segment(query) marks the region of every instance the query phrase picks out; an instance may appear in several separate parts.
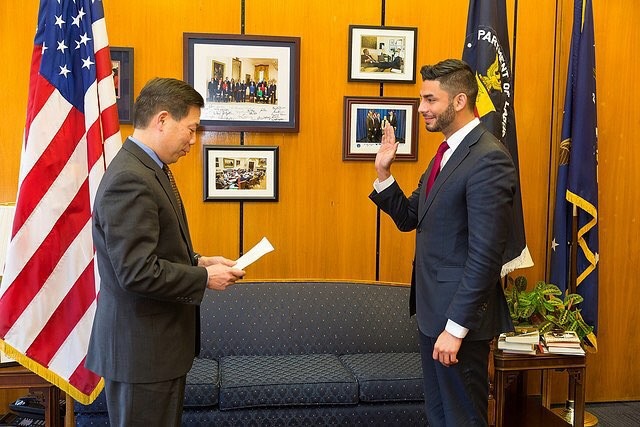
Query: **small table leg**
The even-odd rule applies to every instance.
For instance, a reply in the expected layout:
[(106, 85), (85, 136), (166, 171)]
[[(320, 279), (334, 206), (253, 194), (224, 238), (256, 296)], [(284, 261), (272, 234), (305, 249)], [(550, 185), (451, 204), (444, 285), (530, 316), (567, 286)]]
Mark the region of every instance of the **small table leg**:
[(542, 395), (542, 405), (546, 408), (551, 409), (551, 383), (549, 370), (543, 368), (542, 373), (541, 393)]
[(56, 387), (46, 387), (44, 388), (31, 388), (31, 390), (36, 390), (42, 393), (44, 398), (45, 414), (45, 425), (49, 427), (56, 427), (60, 425), (60, 406), (59, 408), (60, 390)]
[(496, 371), (495, 374), (496, 385), (495, 386), (496, 404), (496, 408), (495, 427), (504, 427), (504, 418), (505, 396), (504, 371)]
[(574, 390), (574, 426), (584, 426), (585, 398), (585, 389), (584, 385), (586, 373), (586, 368), (581, 368), (579, 369), (567, 369), (568, 373), (573, 380)]

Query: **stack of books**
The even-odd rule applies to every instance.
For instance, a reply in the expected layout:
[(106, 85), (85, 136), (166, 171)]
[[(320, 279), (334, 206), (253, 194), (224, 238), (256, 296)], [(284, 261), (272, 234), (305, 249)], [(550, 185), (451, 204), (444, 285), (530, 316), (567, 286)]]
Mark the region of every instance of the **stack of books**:
[(546, 353), (574, 355), (585, 355), (585, 352), (581, 345), (581, 341), (576, 332), (574, 331), (551, 331), (543, 334), (542, 339), (544, 345), (542, 350)]
[(535, 355), (537, 351), (540, 340), (540, 335), (538, 329), (534, 327), (525, 328), (517, 327), (515, 332), (504, 333), (499, 336), (498, 343), (498, 349), (506, 353), (526, 354)]

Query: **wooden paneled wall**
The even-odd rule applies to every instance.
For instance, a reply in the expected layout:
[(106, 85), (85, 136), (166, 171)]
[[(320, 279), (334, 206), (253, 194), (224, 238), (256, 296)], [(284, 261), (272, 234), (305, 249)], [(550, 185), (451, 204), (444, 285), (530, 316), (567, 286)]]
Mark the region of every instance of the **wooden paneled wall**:
[[(351, 83), (347, 82), (348, 25), (385, 25), (418, 27), (417, 67), (449, 57), (461, 57), (466, 24), (468, 0), (427, 3), (413, 0), (377, 2), (273, 0), (268, 2), (197, 0), (176, 1), (168, 0), (142, 1), (104, 0), (110, 45), (134, 47), (136, 95), (147, 80), (156, 76), (183, 77), (182, 32), (228, 33), (245, 34), (301, 36), (300, 130), (298, 134), (201, 132), (191, 153), (173, 168), (183, 196), (195, 245), (201, 253), (236, 257), (266, 235), (277, 250), (247, 270), (250, 278), (294, 278), (375, 279), (377, 259), (380, 280), (408, 282), (413, 254), (413, 233), (399, 233), (386, 215), (381, 217), (378, 237), (376, 207), (367, 199), (375, 176), (372, 162), (342, 161), (343, 96), (385, 96), (418, 97), (420, 75), (416, 84), (384, 83)], [(633, 326), (639, 324), (640, 311), (634, 306), (639, 270), (636, 258), (640, 226), (635, 205), (640, 198), (640, 177), (636, 167), (640, 146), (635, 140), (640, 124), (631, 103), (640, 95), (635, 51), (640, 44), (637, 23), (640, 19), (640, 6), (594, 0), (596, 40), (600, 171), (600, 353), (589, 356), (587, 399), (591, 401), (640, 399), (640, 371), (632, 364), (640, 343)], [(507, 0), (511, 35), (515, 29), (515, 105), (527, 242), (536, 265), (522, 272), (532, 282), (545, 277), (550, 189), (555, 171), (553, 160), (558, 139), (570, 32), (572, 0), (538, 2)], [(0, 1), (0, 56), (6, 60), (0, 75), (0, 100), (4, 121), (0, 129), (0, 202), (15, 200), (32, 48), (38, 2)], [(202, 202), (202, 144), (241, 144), (280, 146), (280, 199), (276, 202)], [(439, 143), (440, 135), (427, 133), (420, 122), (418, 162), (396, 162), (392, 172), (406, 192), (413, 189)], [(131, 133), (131, 126), (121, 126), (123, 138)], [(380, 253), (376, 253), (376, 239), (380, 238)]]

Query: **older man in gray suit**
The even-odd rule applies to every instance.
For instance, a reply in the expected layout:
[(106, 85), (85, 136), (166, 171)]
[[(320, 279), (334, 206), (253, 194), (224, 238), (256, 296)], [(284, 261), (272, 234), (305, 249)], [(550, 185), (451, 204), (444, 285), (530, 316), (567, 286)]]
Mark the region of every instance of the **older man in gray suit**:
[(199, 349), (199, 305), (207, 288), (222, 291), (244, 275), (244, 271), (232, 268), (235, 262), (222, 257), (202, 257), (193, 250), (186, 217), (178, 191), (168, 166), (187, 154), (194, 143), (203, 100), (200, 94), (181, 80), (157, 78), (147, 83), (136, 100), (134, 108), (134, 131), (110, 164), (99, 186), (94, 203), (93, 234), (101, 284), (86, 363), (88, 368), (104, 377), (110, 424), (114, 426), (180, 426), (186, 376)]
[(475, 75), (467, 64), (459, 60), (445, 60), (435, 65), (422, 67), (421, 103), (419, 108), (429, 132), (443, 132), (445, 139), (436, 156), (420, 179), (417, 189), (407, 198), (389, 171), (398, 146), (391, 126), (387, 126), (375, 162), (377, 177), (370, 198), (384, 211), (389, 214), (401, 231), (416, 231), (416, 244), (412, 278), (411, 314), (416, 313), (420, 334), (427, 419), (430, 427), (471, 425), (478, 426), (487, 425), (488, 386), (488, 360), (490, 340), (501, 332), (513, 329), (500, 283), (502, 257), (508, 234), (517, 176), (513, 162), (504, 146), (473, 115), (478, 90)]

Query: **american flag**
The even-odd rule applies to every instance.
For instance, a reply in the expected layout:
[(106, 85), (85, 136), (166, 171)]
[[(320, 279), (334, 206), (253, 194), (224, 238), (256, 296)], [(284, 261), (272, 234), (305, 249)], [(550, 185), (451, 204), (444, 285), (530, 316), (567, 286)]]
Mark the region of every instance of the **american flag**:
[(0, 292), (0, 350), (83, 403), (91, 403), (102, 389), (102, 379), (86, 369), (84, 364), (99, 288), (99, 280), (91, 233), (91, 216), (95, 191), (108, 163), (121, 145), (114, 84), (102, 2), (98, 0), (41, 0), (31, 66), (28, 102), (15, 215)]

